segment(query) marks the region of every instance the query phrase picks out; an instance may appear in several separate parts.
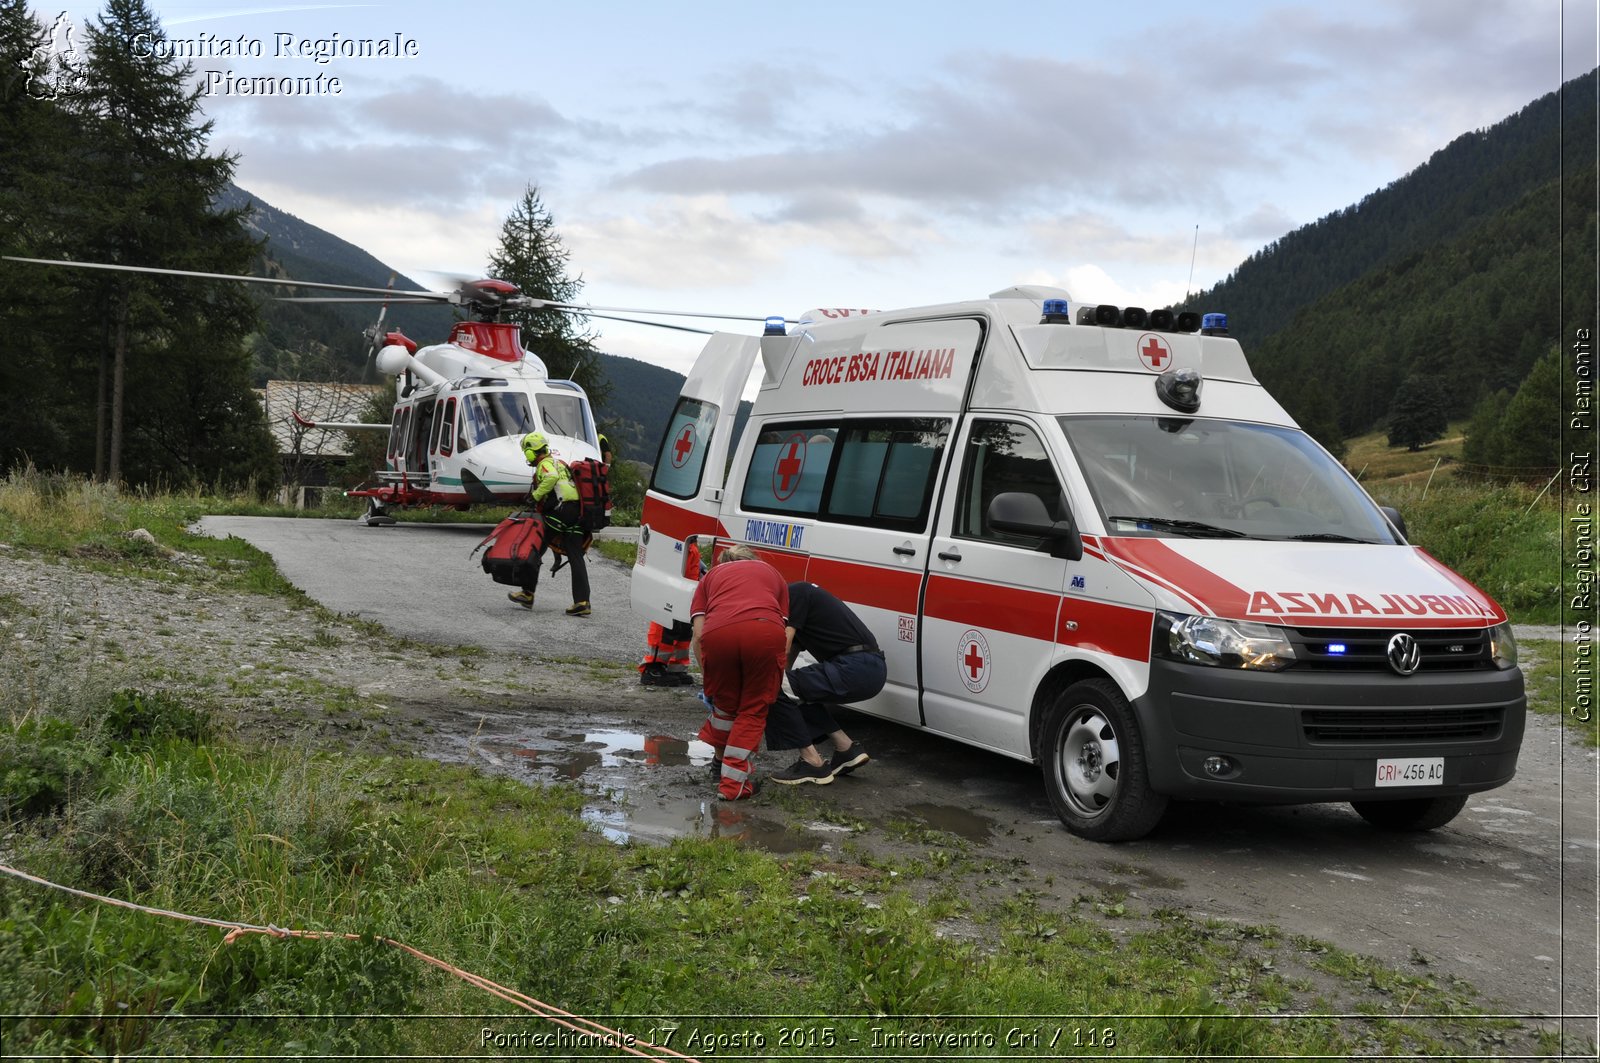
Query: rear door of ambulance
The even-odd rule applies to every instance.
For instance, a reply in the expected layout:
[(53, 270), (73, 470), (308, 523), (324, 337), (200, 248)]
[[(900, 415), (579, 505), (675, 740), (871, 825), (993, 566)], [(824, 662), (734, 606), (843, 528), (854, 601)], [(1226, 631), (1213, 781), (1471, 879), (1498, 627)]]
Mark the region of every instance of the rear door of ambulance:
[[(701, 563), (709, 562), (710, 539), (723, 531), (721, 519), (726, 468), (741, 397), (761, 346), (758, 337), (719, 333), (711, 337), (688, 375), (657, 453), (642, 511), (639, 548), (631, 583), (634, 612), (641, 617), (668, 627), (689, 622), (689, 607)], [(704, 554), (697, 548), (697, 536), (705, 542)], [(688, 638), (686, 627), (677, 636)]]

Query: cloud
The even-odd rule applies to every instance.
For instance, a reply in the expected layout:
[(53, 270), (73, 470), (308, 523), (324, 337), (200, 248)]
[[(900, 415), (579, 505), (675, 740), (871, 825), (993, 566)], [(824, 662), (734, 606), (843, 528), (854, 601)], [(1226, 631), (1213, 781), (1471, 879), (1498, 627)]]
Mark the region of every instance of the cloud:
[[(1269, 8), (1252, 21), (1177, 21), (1160, 33), (1107, 39), (1091, 58), (971, 53), (925, 64), (894, 95), (856, 128), (776, 146), (770, 143), (649, 160), (615, 176), (620, 189), (674, 195), (705, 193), (787, 199), (777, 214), (814, 217), (823, 204), (840, 220), (860, 211), (849, 200), (871, 197), (957, 214), (1014, 217), (1058, 204), (1117, 207), (1204, 206), (1213, 216), (1256, 211), (1238, 199), (1237, 184), (1270, 176), (1281, 182), (1336, 155), (1354, 155), (1389, 168), (1414, 165), (1459, 132), (1501, 117), (1550, 85), (1554, 47), (1551, 32), (1510, 2), (1469, 5), (1415, 0), (1405, 3), (1332, 8)], [(1291, 120), (1288, 102), (1305, 109)]]

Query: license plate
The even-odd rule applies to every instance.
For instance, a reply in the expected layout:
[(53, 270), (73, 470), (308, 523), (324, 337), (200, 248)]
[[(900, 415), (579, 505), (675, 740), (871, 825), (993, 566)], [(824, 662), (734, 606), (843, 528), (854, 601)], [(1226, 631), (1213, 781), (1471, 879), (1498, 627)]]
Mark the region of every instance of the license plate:
[(1444, 757), (1428, 758), (1409, 758), (1381, 759), (1376, 762), (1375, 785), (1379, 787), (1404, 786), (1431, 786), (1442, 785), (1444, 780)]

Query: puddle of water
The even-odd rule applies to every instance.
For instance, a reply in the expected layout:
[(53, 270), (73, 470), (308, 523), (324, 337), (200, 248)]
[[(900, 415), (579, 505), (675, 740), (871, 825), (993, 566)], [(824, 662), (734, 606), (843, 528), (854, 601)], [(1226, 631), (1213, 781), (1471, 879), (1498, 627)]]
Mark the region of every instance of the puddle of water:
[(915, 816), (934, 829), (947, 832), (974, 842), (981, 842), (988, 839), (996, 825), (994, 820), (954, 806), (926, 803), (906, 805), (905, 812)]
[(820, 837), (795, 831), (744, 806), (724, 803), (709, 794), (702, 798), (665, 799), (645, 805), (598, 802), (585, 807), (581, 815), (603, 836), (618, 844), (637, 842), (663, 844), (677, 837), (690, 836), (727, 839), (756, 846), (772, 853), (788, 853), (817, 849), (821, 843)]
[(445, 746), (433, 752), (439, 759), (474, 763), (493, 771), (524, 778), (571, 781), (594, 796), (580, 814), (599, 834), (620, 845), (635, 842), (663, 844), (679, 836), (724, 837), (780, 854), (818, 848), (823, 839), (814, 834), (793, 830), (744, 804), (718, 803), (710, 778), (704, 778), (704, 794), (679, 797), (659, 790), (651, 774), (669, 768), (681, 779), (684, 771), (702, 774), (713, 758), (713, 749), (701, 741), (666, 735), (647, 735), (619, 728), (598, 728), (577, 732), (563, 729), (545, 730), (530, 725), (528, 716), (481, 714), (474, 734), (444, 736)]

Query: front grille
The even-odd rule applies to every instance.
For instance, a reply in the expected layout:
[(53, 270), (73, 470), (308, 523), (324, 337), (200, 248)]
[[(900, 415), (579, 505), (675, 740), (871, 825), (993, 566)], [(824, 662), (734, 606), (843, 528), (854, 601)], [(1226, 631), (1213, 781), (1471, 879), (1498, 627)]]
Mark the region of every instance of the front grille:
[(1313, 709), (1302, 710), (1302, 726), (1307, 741), (1314, 743), (1350, 744), (1380, 742), (1489, 740), (1498, 737), (1502, 728), (1504, 710), (1499, 707), (1445, 709), (1385, 709), (1381, 710)]
[(1390, 670), (1387, 649), (1391, 637), (1403, 631), (1416, 639), (1422, 651), (1419, 672), (1482, 670), (1492, 668), (1489, 632), (1485, 629), (1370, 629), (1286, 628), (1295, 651), (1297, 668), (1303, 668), (1352, 672)]

